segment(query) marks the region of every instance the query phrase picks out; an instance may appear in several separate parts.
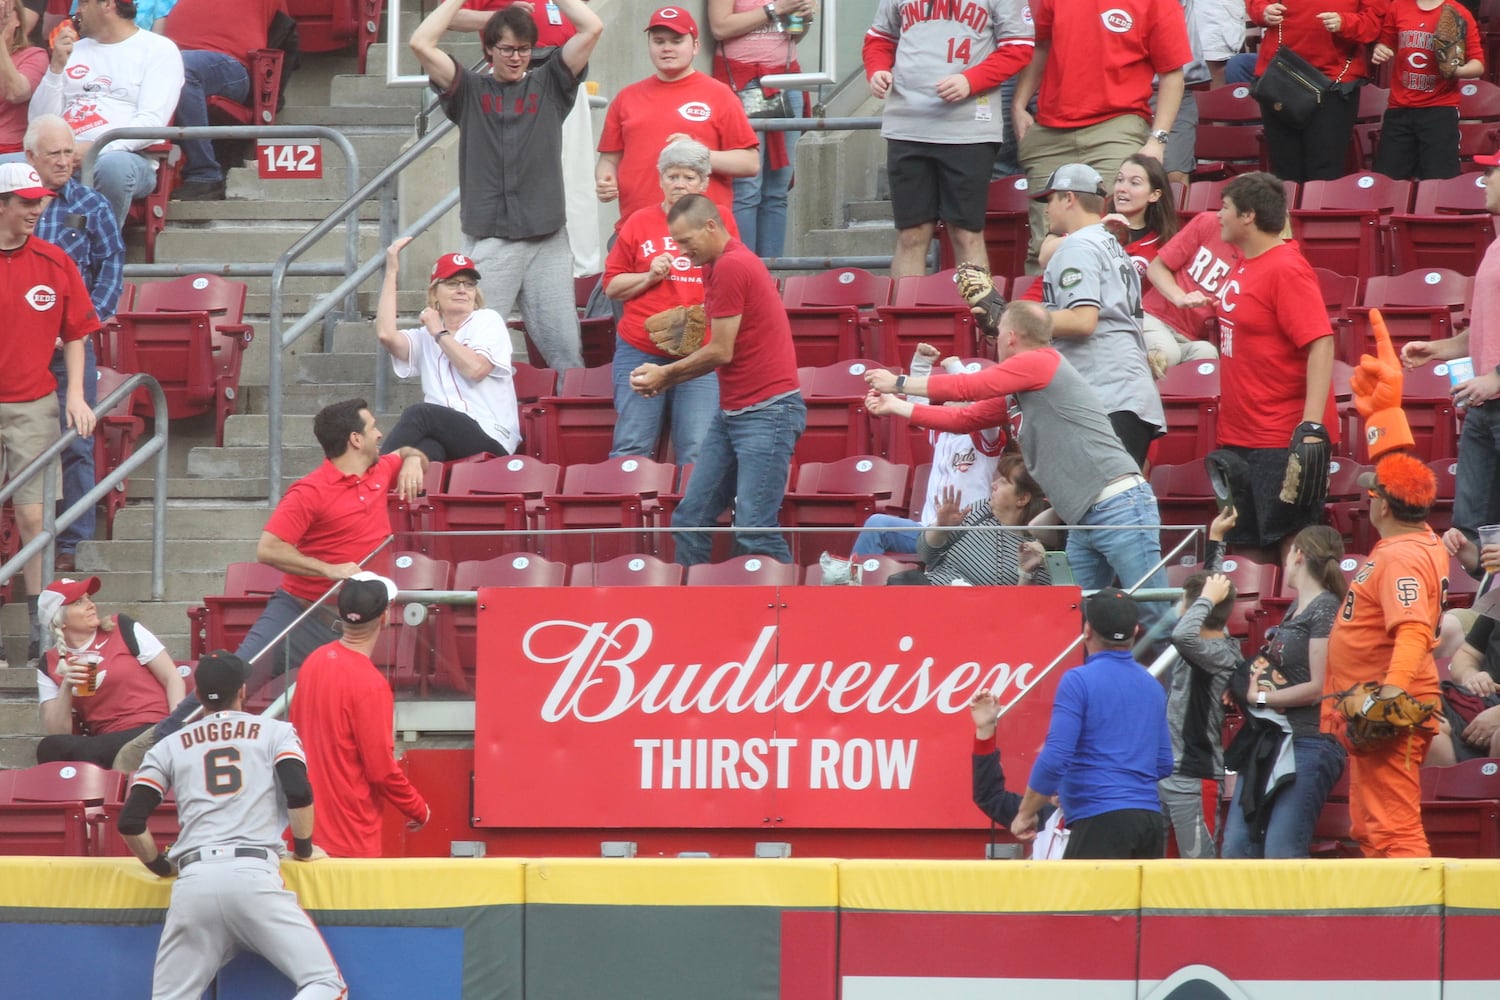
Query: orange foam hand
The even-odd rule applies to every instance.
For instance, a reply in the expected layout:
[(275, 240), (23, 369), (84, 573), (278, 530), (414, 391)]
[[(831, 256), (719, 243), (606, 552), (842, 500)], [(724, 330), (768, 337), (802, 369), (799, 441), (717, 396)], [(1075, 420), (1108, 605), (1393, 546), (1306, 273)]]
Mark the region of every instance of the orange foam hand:
[(1351, 376), (1351, 386), (1358, 411), (1364, 421), (1367, 448), (1371, 462), (1392, 451), (1413, 448), (1414, 440), (1401, 405), (1404, 380), (1403, 369), (1383, 318), (1378, 310), (1370, 310), (1370, 321), (1376, 344), (1376, 355), (1364, 354)]

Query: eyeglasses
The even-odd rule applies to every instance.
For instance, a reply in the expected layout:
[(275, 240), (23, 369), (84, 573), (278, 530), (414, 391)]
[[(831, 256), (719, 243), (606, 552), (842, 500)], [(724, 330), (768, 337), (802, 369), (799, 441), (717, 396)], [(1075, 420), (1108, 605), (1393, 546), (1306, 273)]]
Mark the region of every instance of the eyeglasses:
[(533, 50), (533, 46), (507, 46), (501, 45), (495, 47), (496, 53), (502, 58), (510, 58), (518, 56), (530, 56)]
[(438, 284), (451, 290), (463, 289), (472, 290), (478, 287), (478, 282), (472, 279), (454, 278), (440, 280)]

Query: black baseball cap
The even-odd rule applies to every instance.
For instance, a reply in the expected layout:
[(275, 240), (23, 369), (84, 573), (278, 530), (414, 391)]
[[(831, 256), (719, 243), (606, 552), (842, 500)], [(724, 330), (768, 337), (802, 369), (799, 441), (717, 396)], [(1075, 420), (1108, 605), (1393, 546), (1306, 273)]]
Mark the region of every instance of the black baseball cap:
[(1119, 588), (1107, 587), (1099, 590), (1085, 602), (1085, 620), (1102, 639), (1115, 642), (1126, 641), (1134, 637), (1139, 621), (1139, 610), (1134, 598)]
[(371, 572), (361, 572), (347, 579), (339, 592), (338, 603), (339, 618), (346, 623), (354, 625), (364, 624), (380, 618), (397, 592), (397, 585), (391, 580)]
[(250, 672), (247, 662), (236, 654), (220, 649), (200, 658), (195, 671), (195, 690), (200, 700), (208, 709), (219, 710), (232, 702), (247, 680)]

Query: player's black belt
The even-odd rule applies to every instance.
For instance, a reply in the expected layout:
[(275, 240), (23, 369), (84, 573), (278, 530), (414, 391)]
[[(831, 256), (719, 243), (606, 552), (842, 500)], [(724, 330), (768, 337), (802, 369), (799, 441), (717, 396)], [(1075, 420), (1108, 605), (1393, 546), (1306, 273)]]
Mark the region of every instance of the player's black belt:
[[(256, 847), (235, 847), (233, 851), (234, 858), (252, 858), (262, 860), (268, 860), (271, 854), (267, 849)], [(179, 872), (202, 859), (202, 854), (200, 850), (186, 852), (177, 862)]]

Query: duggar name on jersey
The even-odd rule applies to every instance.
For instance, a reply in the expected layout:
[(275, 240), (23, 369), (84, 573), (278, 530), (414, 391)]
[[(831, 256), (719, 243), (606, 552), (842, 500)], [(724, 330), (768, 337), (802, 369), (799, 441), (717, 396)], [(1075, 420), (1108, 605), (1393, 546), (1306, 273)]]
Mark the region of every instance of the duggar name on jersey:
[(180, 737), (182, 748), (213, 742), (221, 742), (235, 740), (256, 740), (261, 727), (260, 722), (241, 720), (208, 721), (183, 732)]

